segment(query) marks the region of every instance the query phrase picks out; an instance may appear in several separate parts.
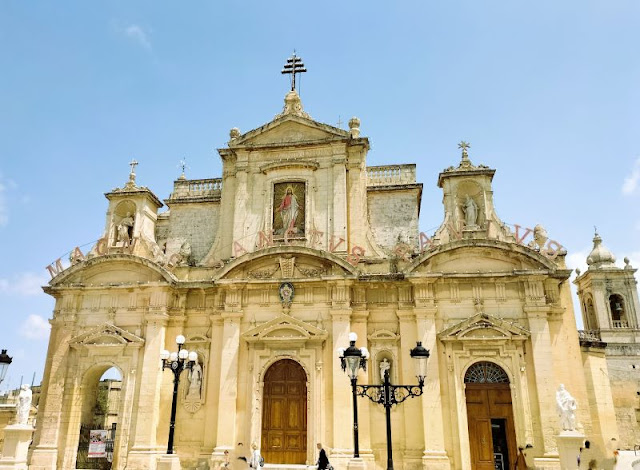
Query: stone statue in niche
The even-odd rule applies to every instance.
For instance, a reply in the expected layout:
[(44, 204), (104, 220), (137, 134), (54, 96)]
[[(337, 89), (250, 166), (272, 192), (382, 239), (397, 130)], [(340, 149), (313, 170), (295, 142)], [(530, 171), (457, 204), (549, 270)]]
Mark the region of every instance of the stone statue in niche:
[(117, 226), (117, 242), (122, 242), (125, 246), (130, 244), (133, 234), (134, 219), (132, 216), (131, 212), (127, 212), (126, 216), (122, 218)]
[(463, 205), (463, 210), (465, 218), (465, 227), (472, 227), (477, 226), (478, 212), (478, 207), (474, 200), (467, 194), (465, 201)]
[(31, 407), (32, 397), (32, 392), (28, 384), (24, 384), (21, 386), (21, 390), (18, 397), (17, 410), (17, 425), (27, 425), (30, 411)]
[(202, 387), (203, 373), (202, 368), (197, 360), (193, 366), (189, 373), (188, 377), (189, 381), (189, 385), (187, 393), (187, 399), (195, 399), (200, 400), (201, 398)]
[(576, 421), (575, 412), (577, 408), (577, 404), (575, 399), (565, 388), (563, 384), (560, 384), (556, 393), (557, 411), (561, 422), (561, 426), (564, 431), (571, 431), (575, 430)]
[(381, 382), (384, 382), (385, 373), (390, 373), (391, 364), (386, 357), (379, 363), (380, 374), (380, 378)]

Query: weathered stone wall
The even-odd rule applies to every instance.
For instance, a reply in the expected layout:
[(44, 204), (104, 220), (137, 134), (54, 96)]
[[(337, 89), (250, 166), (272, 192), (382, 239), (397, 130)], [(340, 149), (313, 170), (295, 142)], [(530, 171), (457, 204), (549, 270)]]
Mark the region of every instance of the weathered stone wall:
[(418, 243), (418, 189), (384, 190), (377, 189), (373, 190), (369, 189), (367, 193), (368, 205), (368, 215), (371, 229), (377, 242), (382, 246), (391, 250), (399, 241), (416, 247)]
[(190, 203), (188, 204), (176, 204), (171, 207), (169, 226), (167, 237), (169, 241), (173, 239), (184, 239), (191, 245), (192, 257), (196, 262), (200, 261), (207, 253), (211, 247), (217, 233), (218, 225), (219, 203)]
[[(615, 446), (624, 449), (633, 449), (633, 445), (640, 444), (640, 432), (638, 418), (640, 411), (640, 374), (640, 347), (628, 345), (623, 346), (607, 345), (607, 359), (608, 371), (615, 408), (620, 442)], [(635, 354), (631, 354), (631, 349), (635, 349)]]

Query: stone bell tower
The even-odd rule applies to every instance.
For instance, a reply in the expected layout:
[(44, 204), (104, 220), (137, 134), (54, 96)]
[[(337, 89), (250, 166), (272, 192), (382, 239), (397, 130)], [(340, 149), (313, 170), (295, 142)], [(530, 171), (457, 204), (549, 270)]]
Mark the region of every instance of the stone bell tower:
[(143, 247), (136, 247), (138, 241), (143, 241), (145, 245), (150, 243), (155, 245), (156, 239), (155, 234), (156, 230), (157, 212), (163, 205), (153, 192), (145, 187), (138, 186), (135, 181), (135, 167), (138, 163), (134, 160), (130, 163), (131, 169), (128, 182), (121, 188), (115, 188), (104, 195), (110, 201), (106, 216), (105, 235), (109, 249), (121, 249), (136, 252)]
[(614, 446), (620, 448), (632, 448), (640, 438), (640, 306), (636, 281), (634, 275), (637, 270), (631, 267), (626, 257), (624, 269), (614, 265), (615, 257), (604, 245), (597, 231), (593, 239), (594, 247), (587, 258), (588, 270), (582, 274), (577, 269), (577, 277), (574, 282), (577, 287), (585, 331), (581, 333), (581, 344), (603, 344), (605, 357), (607, 364), (607, 375), (610, 382), (613, 401), (615, 405), (616, 423), (619, 433), (619, 441)]
[(638, 331), (640, 323), (640, 307), (638, 299), (637, 283), (633, 274), (638, 270), (631, 267), (629, 260), (625, 258), (625, 268), (615, 266), (615, 257), (602, 242), (602, 238), (596, 232), (593, 240), (594, 246), (587, 259), (588, 268), (586, 272), (578, 275), (574, 282), (577, 286), (585, 329), (597, 332), (603, 342), (638, 342), (640, 335)]

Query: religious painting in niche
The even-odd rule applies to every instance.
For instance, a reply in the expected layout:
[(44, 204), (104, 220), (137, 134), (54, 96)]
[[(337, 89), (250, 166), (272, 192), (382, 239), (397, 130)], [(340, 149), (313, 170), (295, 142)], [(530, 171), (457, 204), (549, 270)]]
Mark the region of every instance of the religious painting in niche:
[(288, 239), (305, 237), (305, 182), (285, 182), (274, 184), (273, 217), (273, 230), (274, 238), (284, 238)]

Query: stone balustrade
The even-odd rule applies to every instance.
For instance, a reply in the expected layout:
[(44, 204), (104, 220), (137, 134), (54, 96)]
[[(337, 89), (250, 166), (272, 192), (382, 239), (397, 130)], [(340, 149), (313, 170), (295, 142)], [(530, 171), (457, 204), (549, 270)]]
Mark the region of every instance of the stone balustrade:
[(629, 328), (629, 325), (627, 320), (613, 320), (613, 328), (616, 329), (622, 329)]
[(215, 178), (213, 179), (197, 179), (195, 180), (179, 179), (174, 182), (174, 190), (169, 200), (203, 198), (220, 197), (222, 186), (222, 178)]
[(416, 164), (404, 164), (402, 165), (391, 165), (367, 167), (367, 186), (380, 186), (397, 185), (416, 184)]

